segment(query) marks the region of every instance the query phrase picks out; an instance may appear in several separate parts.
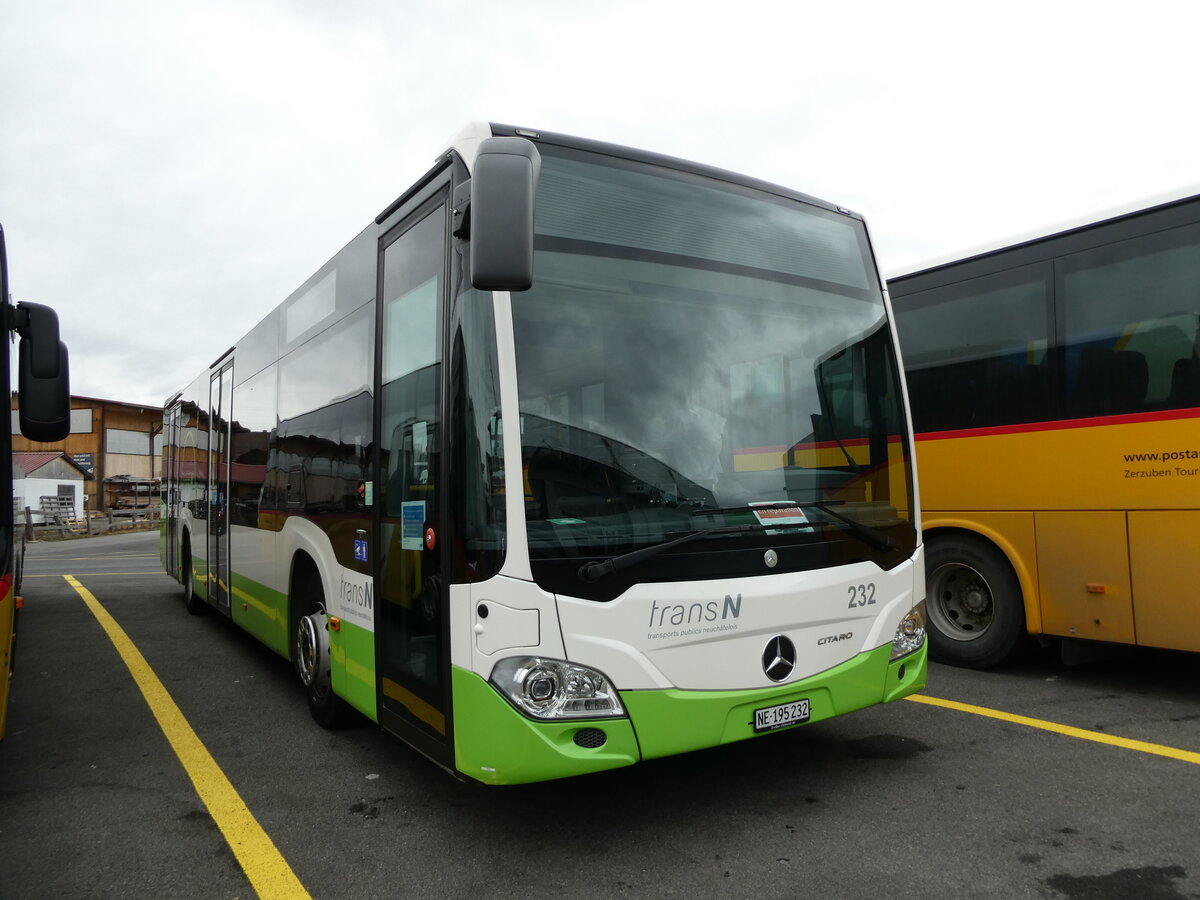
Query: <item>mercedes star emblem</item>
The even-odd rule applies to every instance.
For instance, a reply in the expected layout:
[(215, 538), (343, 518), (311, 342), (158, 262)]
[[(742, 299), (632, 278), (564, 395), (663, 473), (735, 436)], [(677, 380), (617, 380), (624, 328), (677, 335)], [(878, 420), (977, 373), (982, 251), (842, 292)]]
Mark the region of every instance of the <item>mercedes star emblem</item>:
[(774, 681), (781, 682), (787, 679), (794, 670), (797, 658), (796, 649), (791, 640), (781, 634), (772, 638), (767, 644), (763, 652), (762, 661), (765, 674)]

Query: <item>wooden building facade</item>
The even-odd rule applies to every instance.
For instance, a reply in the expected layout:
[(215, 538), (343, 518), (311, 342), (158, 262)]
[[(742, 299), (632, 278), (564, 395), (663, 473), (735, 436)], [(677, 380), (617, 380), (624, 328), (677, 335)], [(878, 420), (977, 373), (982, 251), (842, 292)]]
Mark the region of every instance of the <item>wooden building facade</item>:
[(61, 451), (89, 476), (86, 509), (96, 511), (158, 503), (159, 470), (161, 446), (162, 408), (77, 396), (71, 397), (71, 431), (64, 441), (49, 443), (31, 441), (19, 433), (16, 395), (11, 398), (13, 443), (13, 452)]

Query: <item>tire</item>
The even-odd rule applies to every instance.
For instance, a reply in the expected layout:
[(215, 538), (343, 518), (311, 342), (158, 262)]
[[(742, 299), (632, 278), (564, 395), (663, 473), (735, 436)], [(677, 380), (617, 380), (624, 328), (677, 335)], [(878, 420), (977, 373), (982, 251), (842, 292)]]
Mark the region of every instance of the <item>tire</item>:
[(926, 545), (927, 609), (931, 658), (937, 661), (974, 669), (992, 668), (1014, 658), (1027, 640), (1023, 597), (1016, 575), (1006, 557), (991, 544), (971, 537), (944, 537), (931, 539)]
[(190, 542), (185, 539), (181, 553), (181, 574), (185, 604), (188, 613), (192, 615), (204, 615), (209, 607), (206, 601), (198, 597), (195, 591), (194, 578), (190, 547)]
[(328, 618), (325, 607), (323, 590), (318, 577), (312, 573), (302, 581), (295, 591), (294, 607), (299, 611), (293, 631), (293, 658), (295, 670), (304, 688), (310, 712), (314, 720), (323, 728), (331, 729), (345, 726), (352, 717), (352, 709), (332, 690), (328, 627)]

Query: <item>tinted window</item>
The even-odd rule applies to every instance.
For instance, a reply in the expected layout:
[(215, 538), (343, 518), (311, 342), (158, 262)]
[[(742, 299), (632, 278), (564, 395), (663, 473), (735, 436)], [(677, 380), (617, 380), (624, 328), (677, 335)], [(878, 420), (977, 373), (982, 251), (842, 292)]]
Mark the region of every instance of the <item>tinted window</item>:
[(1070, 256), (1058, 261), (1059, 297), (1066, 337), (1065, 365), (1068, 415), (1078, 417), (1129, 413), (1200, 405), (1200, 377), (1197, 364), (1200, 305), (1200, 224), (1150, 235)]
[(1042, 420), (1053, 416), (1051, 364), (1051, 320), (1048, 310), (1049, 266), (1039, 265), (1007, 271), (906, 296), (895, 304), (900, 338), (909, 387), (914, 429), (919, 432), (985, 427)]
[[(266, 474), (265, 500), (281, 513), (305, 511), (309, 515), (357, 512), (362, 501), (358, 488), (367, 478), (371, 436), (371, 379), (373, 303), (307, 342), (280, 361), (279, 420)], [(344, 541), (337, 549), (349, 553), (353, 544)]]
[(468, 289), (459, 296), (451, 326), (452, 379), (450, 445), (452, 470), (461, 474), (449, 483), (450, 505), (463, 540), (454, 544), (452, 555), (454, 582), (481, 581), (496, 573), (503, 562), (505, 547), (505, 517), (504, 468), (500, 406), (499, 370), (491, 295)]
[(272, 366), (234, 388), (233, 409), (235, 418), (231, 430), (231, 488), (230, 519), (232, 524), (256, 527), (260, 525), (258, 515), (266, 469), (269, 442), (276, 423), (276, 367)]
[[(728, 264), (739, 270), (762, 269), (776, 277), (787, 275), (853, 291), (870, 290), (876, 286), (874, 269), (860, 221), (807, 203), (803, 207), (767, 194), (691, 177), (663, 168), (642, 169), (593, 155), (574, 159), (568, 151), (544, 151), (538, 196), (537, 230), (540, 235), (590, 242), (706, 261), (710, 266)], [(548, 161), (551, 152), (564, 154)]]

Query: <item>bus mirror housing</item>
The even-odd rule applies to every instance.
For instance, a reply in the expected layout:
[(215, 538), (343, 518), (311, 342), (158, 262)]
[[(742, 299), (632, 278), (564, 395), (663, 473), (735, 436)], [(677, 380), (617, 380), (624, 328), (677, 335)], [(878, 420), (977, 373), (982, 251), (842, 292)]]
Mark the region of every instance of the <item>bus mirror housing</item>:
[(43, 304), (17, 303), (14, 316), (16, 329), (20, 335), (18, 372), (19, 422), (21, 433), (33, 441), (50, 442), (64, 440), (70, 431), (69, 369), (67, 348), (59, 338), (58, 318), (53, 310)]
[(529, 140), (517, 137), (493, 137), (483, 141), (480, 146), (471, 179), (470, 222), (470, 264), (472, 286), (481, 290), (525, 291), (532, 287), (534, 215), (541, 154)]

